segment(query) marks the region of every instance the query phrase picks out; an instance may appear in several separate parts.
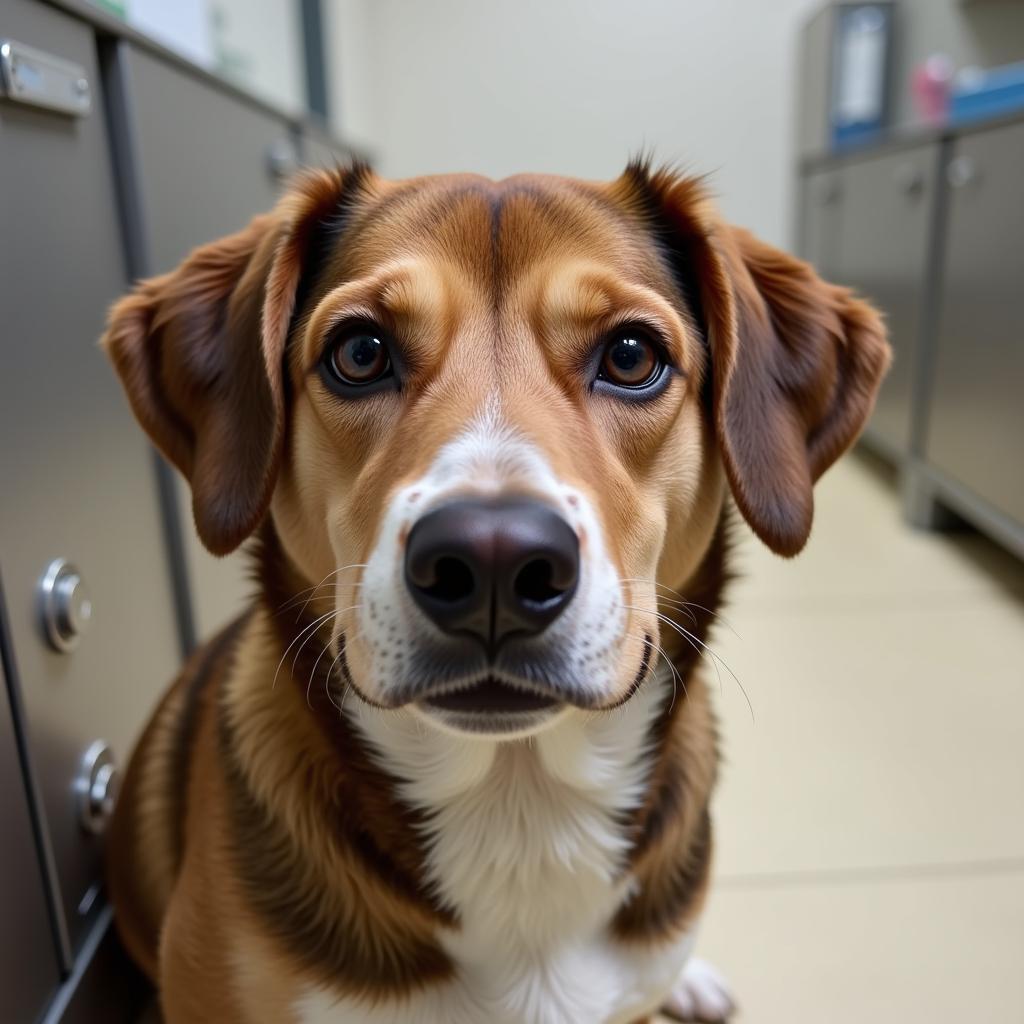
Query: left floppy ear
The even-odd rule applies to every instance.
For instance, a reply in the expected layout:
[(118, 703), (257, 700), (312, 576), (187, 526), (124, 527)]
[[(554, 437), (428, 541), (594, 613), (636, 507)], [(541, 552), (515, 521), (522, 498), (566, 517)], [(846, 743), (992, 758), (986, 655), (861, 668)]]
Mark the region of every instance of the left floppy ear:
[(891, 354), (880, 315), (848, 289), (824, 282), (811, 266), (719, 220), (698, 181), (634, 165), (619, 182), (638, 197), (649, 220), (652, 213), (686, 296), (703, 323), (710, 351), (712, 417), (729, 482), (738, 507), (753, 530), (775, 552), (788, 557), (800, 552), (808, 538), (813, 518), (813, 483), (856, 440), (870, 413)]
[(245, 230), (197, 249), (173, 272), (138, 283), (135, 291), (114, 305), (102, 343), (122, 381), (134, 413), (159, 449), (190, 481), (197, 532), (208, 549), (219, 555), (233, 551), (256, 527), (266, 512), (276, 480), (285, 428), (283, 365), (285, 346), (304, 267), (318, 256), (323, 225), (338, 226), (343, 196), (349, 196), (366, 169), (358, 167), (350, 171), (308, 172), (299, 178), (272, 213), (255, 218)]

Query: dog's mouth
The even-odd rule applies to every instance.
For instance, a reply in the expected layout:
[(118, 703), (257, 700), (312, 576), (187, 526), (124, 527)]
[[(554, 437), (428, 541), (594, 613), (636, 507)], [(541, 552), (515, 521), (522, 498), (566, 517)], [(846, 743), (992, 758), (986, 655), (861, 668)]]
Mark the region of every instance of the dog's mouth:
[(552, 709), (561, 703), (554, 698), (539, 692), (515, 687), (493, 676), (489, 676), (467, 687), (427, 697), (421, 703), (437, 710), (458, 714), (501, 715), (531, 714)]

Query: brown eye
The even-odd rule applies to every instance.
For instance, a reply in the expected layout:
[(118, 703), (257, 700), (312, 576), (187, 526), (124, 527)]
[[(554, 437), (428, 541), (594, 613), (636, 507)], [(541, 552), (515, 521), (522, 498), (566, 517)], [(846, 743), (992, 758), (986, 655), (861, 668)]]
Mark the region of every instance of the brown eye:
[(387, 344), (376, 333), (366, 330), (357, 330), (343, 336), (328, 349), (325, 362), (335, 379), (344, 385), (357, 386), (370, 384), (391, 374), (391, 363)]
[(600, 369), (600, 378), (618, 386), (628, 388), (640, 388), (652, 382), (660, 375), (664, 365), (656, 347), (642, 332), (634, 329), (627, 329), (614, 336), (605, 348)]

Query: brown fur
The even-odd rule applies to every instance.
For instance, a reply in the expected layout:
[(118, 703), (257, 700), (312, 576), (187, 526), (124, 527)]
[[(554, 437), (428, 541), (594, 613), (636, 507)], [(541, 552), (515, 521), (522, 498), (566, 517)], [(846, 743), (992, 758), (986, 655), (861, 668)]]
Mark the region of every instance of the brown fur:
[[(119, 927), (133, 956), (160, 983), (168, 1022), (289, 1020), (288, 994), (309, 978), (373, 998), (410, 992), (448, 979), (454, 970), (437, 937), (459, 919), (425, 887), (418, 818), (333, 705), (343, 697), (322, 653), (333, 635), (315, 623), (322, 597), (314, 585), (340, 566), (365, 562), (391, 494), (418, 474), (478, 408), (482, 393), (499, 393), (505, 418), (543, 451), (556, 473), (591, 497), (635, 612), (616, 661), (618, 683), (602, 705), (610, 715), (642, 682), (652, 642), (667, 651), (683, 683), (654, 726), (655, 761), (645, 802), (624, 826), (633, 842), (626, 864), (639, 886), (608, 927), (624, 943), (658, 943), (690, 926), (706, 893), (712, 845), (708, 805), (717, 767), (713, 716), (698, 664), (727, 579), (727, 486), (748, 524), (778, 554), (796, 554), (811, 531), (812, 484), (857, 436), (889, 357), (880, 321), (870, 308), (801, 263), (720, 222), (696, 182), (636, 165), (608, 186), (526, 175), (498, 184), (467, 175), (389, 183), (362, 168), (305, 175), (275, 211), (230, 238), (199, 249), (174, 273), (142, 283), (113, 309), (105, 343), (140, 421), (166, 455), (191, 481), (197, 529), (211, 551), (227, 553), (259, 529), (259, 600), (250, 612), (194, 657), (150, 723), (133, 758), (112, 832), (110, 874)], [(634, 404), (588, 393), (586, 364), (596, 340), (626, 319), (654, 323), (680, 372), (657, 401)], [(401, 342), (403, 391), (342, 402), (316, 376), (320, 352), (335, 323), (351, 315), (371, 316)], [(369, 653), (344, 612), (336, 628), (346, 680), (369, 701), (380, 697), (361, 686)], [(655, 610), (691, 631), (693, 642), (661, 624)], [(681, 611), (664, 588), (678, 588), (694, 605)], [(299, 611), (282, 609), (308, 589), (311, 598)]]

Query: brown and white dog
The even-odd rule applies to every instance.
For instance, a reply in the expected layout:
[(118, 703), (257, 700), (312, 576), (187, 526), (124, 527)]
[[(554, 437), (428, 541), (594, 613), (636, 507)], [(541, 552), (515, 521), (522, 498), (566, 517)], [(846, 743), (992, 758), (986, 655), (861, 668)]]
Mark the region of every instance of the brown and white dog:
[(767, 546), (786, 557), (802, 549), (812, 525), (812, 484), (859, 434), (889, 358), (877, 313), (800, 262), (719, 221), (697, 181), (635, 164), (610, 185), (530, 175), (495, 183), (472, 175), (385, 182), (363, 167), (304, 175), (275, 210), (238, 234), (195, 251), (174, 273), (143, 282), (114, 308), (104, 342), (142, 426), (191, 484), (197, 532), (215, 554), (229, 553), (253, 535), (259, 594), (246, 614), (195, 654), (161, 704), (135, 751), (110, 837), (109, 876), (120, 931), (131, 953), (159, 985), (167, 1023), (566, 1024), (643, 1021), (663, 1006), (683, 1019), (724, 1019), (730, 999), (713, 970), (689, 958), (709, 876), (712, 845), (708, 806), (716, 772), (715, 728), (701, 664), (725, 581), (731, 500)]

